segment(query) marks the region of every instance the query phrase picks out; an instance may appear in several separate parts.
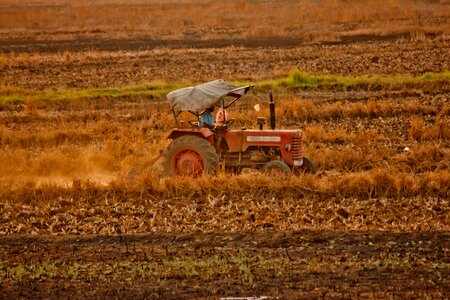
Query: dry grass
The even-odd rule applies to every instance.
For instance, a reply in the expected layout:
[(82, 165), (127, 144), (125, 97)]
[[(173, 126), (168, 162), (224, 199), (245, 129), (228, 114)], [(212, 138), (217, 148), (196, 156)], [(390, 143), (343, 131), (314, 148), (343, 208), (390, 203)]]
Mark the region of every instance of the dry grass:
[[(432, 90), (447, 88), (449, 75), (448, 54), (449, 38), (444, 39), (428, 36), (424, 42), (404, 41), (381, 41), (374, 43), (351, 43), (344, 45), (304, 44), (294, 48), (259, 48), (235, 47), (190, 49), (152, 48), (163, 42), (155, 42), (147, 50), (113, 51), (89, 50), (89, 42), (83, 50), (66, 52), (59, 48), (48, 45), (48, 53), (33, 53), (34, 42), (29, 39), (30, 47), (15, 47), (13, 41), (11, 47), (18, 52), (3, 54), (3, 64), (0, 64), (0, 81), (2, 85), (19, 87), (32, 91), (62, 91), (103, 89), (135, 87), (151, 82), (176, 82), (182, 84), (205, 82), (219, 78), (243, 82), (264, 83), (268, 85), (297, 87), (303, 89), (319, 87), (330, 90), (379, 90), (386, 89), (405, 91), (413, 89)], [(132, 41), (116, 42), (119, 49), (126, 49)], [(6, 41), (1, 47), (7, 52), (9, 48)], [(188, 47), (197, 47), (195, 42), (189, 42)], [(101, 46), (109, 41), (99, 41)], [(272, 41), (266, 44), (272, 47)]]
[[(0, 131), (0, 194), (2, 215), (0, 231), (5, 234), (22, 233), (111, 233), (111, 223), (120, 222), (130, 232), (161, 231), (237, 231), (270, 228), (282, 229), (305, 228), (318, 229), (401, 230), (444, 230), (449, 227), (447, 199), (450, 195), (448, 115), (442, 112), (440, 100), (431, 100), (435, 105), (426, 105), (418, 98), (330, 102), (321, 102), (289, 96), (277, 98), (278, 124), (282, 128), (305, 127), (305, 151), (319, 167), (319, 174), (274, 180), (258, 174), (234, 175), (221, 173), (215, 177), (205, 177), (194, 180), (162, 178), (157, 167), (145, 167), (168, 143), (165, 136), (174, 123), (168, 107), (157, 103), (113, 99), (68, 101), (62, 106), (40, 104), (40, 108), (24, 107), (19, 111), (2, 112)], [(236, 126), (255, 127), (254, 120), (258, 115), (268, 115), (267, 109), (259, 96), (249, 97), (229, 111), (230, 117), (236, 118)], [(258, 114), (250, 109), (259, 102), (264, 109)], [(343, 216), (341, 208), (348, 213)], [(406, 215), (409, 222), (401, 218)]]
[[(238, 231), (274, 229), (357, 230), (448, 230), (449, 226), (450, 169), (450, 107), (447, 100), (448, 90), (447, 29), (448, 5), (441, 2), (405, 1), (324, 1), (322, 6), (308, 2), (289, 4), (260, 3), (203, 1), (200, 5), (186, 0), (182, 6), (166, 1), (148, 3), (128, 2), (59, 2), (60, 6), (3, 7), (0, 13), (0, 26), (5, 37), (48, 39), (93, 37), (105, 38), (146, 36), (159, 39), (298, 38), (308, 41), (340, 39), (343, 34), (392, 34), (411, 32), (408, 36), (391, 43), (299, 47), (292, 49), (252, 49), (231, 47), (220, 49), (158, 49), (126, 52), (90, 51), (50, 53), (9, 53), (0, 55), (2, 78), (1, 98), (11, 102), (0, 110), (0, 234), (32, 233), (39, 234), (86, 233), (111, 234), (111, 224), (121, 223), (128, 232), (169, 231)], [(149, 161), (169, 144), (165, 136), (175, 124), (168, 106), (159, 102), (171, 86), (167, 84), (138, 85), (156, 79), (183, 84), (224, 75), (244, 82), (266, 79), (228, 113), (236, 120), (235, 127), (255, 128), (257, 116), (268, 116), (266, 89), (276, 88), (277, 120), (279, 128), (303, 128), (305, 152), (318, 166), (318, 174), (281, 179), (268, 178), (260, 174), (224, 174), (196, 179), (162, 178), (158, 165), (148, 168)], [(263, 106), (259, 114), (251, 108), (258, 103)], [(429, 37), (426, 32), (440, 32), (440, 37)], [(299, 68), (287, 74), (292, 65)]]
[(363, 118), (375, 119), (380, 118), (399, 117), (413, 115), (421, 115), (425, 116), (434, 113), (445, 116), (445, 110), (436, 112), (436, 108), (426, 104), (418, 100), (407, 101), (406, 103), (401, 103), (388, 99), (379, 99), (381, 100), (370, 99), (366, 101), (358, 101), (353, 103), (344, 101), (335, 101), (331, 103), (321, 104), (311, 99), (304, 99), (300, 97), (291, 97), (280, 99), (282, 107), (280, 107), (280, 114), (285, 122), (289, 122), (289, 120), (301, 121), (330, 120), (336, 120), (344, 117)]
[[(376, 0), (368, 3), (352, 0), (296, 1), (185, 1), (101, 0), (94, 3), (82, 0), (28, 0), (22, 3), (6, 0), (0, 4), (0, 39), (96, 39), (126, 38), (199, 39), (297, 38), (306, 41), (336, 41), (355, 34), (401, 35), (396, 41), (276, 48), (157, 49), (142, 51), (96, 51), (0, 54), (0, 236), (1, 240), (0, 281), (6, 296), (36, 298), (66, 294), (73, 298), (99, 295), (173, 298), (248, 294), (278, 296), (285, 289), (287, 298), (333, 295), (362, 297), (410, 296), (443, 297), (447, 267), (445, 240), (450, 229), (450, 122), (448, 58), (449, 4), (443, 1)], [(237, 174), (224, 173), (192, 179), (162, 177), (160, 161), (152, 165), (153, 158), (170, 143), (165, 136), (176, 125), (164, 97), (167, 91), (186, 84), (218, 78), (231, 78), (245, 82), (261, 82), (228, 112), (235, 119), (234, 128), (255, 128), (257, 116), (268, 116), (267, 90), (273, 87), (277, 109), (277, 128), (304, 130), (304, 153), (318, 166), (318, 172), (275, 179), (250, 170)], [(301, 294), (293, 291), (303, 279)], [(258, 113), (252, 109), (257, 102), (263, 109)]]
[[(55, 113), (48, 110), (43, 102), (39, 108), (24, 105), (21, 112), (3, 115), (0, 127), (0, 143), (3, 147), (0, 153), (0, 175), (4, 178), (25, 178), (29, 176), (70, 179), (77, 178), (87, 178), (92, 174), (104, 173), (112, 177), (119, 173), (127, 173), (129, 168), (145, 164), (167, 146), (165, 135), (175, 124), (168, 106), (146, 102), (136, 103), (105, 98), (103, 103), (86, 100), (67, 102), (65, 110)], [(445, 147), (450, 140), (448, 115), (442, 114), (438, 104), (434, 106), (426, 105), (415, 99), (400, 103), (394, 100), (318, 103), (296, 97), (290, 97), (277, 99), (278, 126), (282, 128), (304, 127), (306, 154), (314, 160), (321, 170), (342, 172), (353, 171), (357, 172), (390, 166), (402, 172), (427, 172), (445, 169), (450, 163), (450, 153)], [(259, 97), (249, 97), (230, 112), (235, 121), (235, 127), (256, 128), (255, 119), (261, 115), (268, 116), (268, 109)], [(258, 102), (264, 107), (259, 114), (251, 108)], [(424, 114), (422, 118), (417, 117), (418, 112)], [(409, 145), (409, 152), (403, 149)]]
[(51, 39), (61, 37), (74, 39), (88, 35), (95, 35), (99, 37), (127, 37), (131, 35), (143, 35), (154, 38), (165, 39), (218, 39), (241, 38), (300, 38), (312, 41), (330, 41), (339, 39), (341, 34), (371, 34), (384, 35), (411, 32), (420, 37), (425, 32), (449, 32), (448, 22), (434, 22), (440, 18), (445, 19), (450, 15), (449, 3), (431, 1), (391, 0), (379, 0), (367, 2), (355, 1), (329, 0), (317, 2), (311, 1), (276, 1), (250, 2), (239, 0), (220, 2), (208, 0), (198, 1), (155, 1), (151, 2), (135, 1), (96, 1), (94, 4), (83, 0), (75, 1), (26, 1), (18, 5), (14, 1), (3, 3), (4, 8), (0, 12), (0, 30), (20, 35), (40, 33), (37, 38)]
[(409, 133), (410, 138), (417, 141), (442, 140), (446, 140), (450, 139), (450, 120), (446, 119), (438, 119), (434, 124), (426, 126), (422, 118), (415, 118), (411, 119), (411, 123)]
[(337, 174), (320, 178), (306, 177), (275, 180), (261, 176), (247, 175), (234, 176), (224, 175), (196, 180), (180, 179), (161, 179), (151, 174), (142, 177), (142, 184), (132, 187), (118, 181), (107, 187), (100, 187), (87, 181), (81, 181), (70, 189), (51, 184), (44, 185), (38, 188), (31, 181), (19, 191), (11, 191), (3, 185), (1, 194), (3, 215), (0, 230), (3, 234), (24, 233), (49, 234), (74, 233), (111, 234), (111, 225), (120, 222), (128, 233), (145, 232), (201, 232), (222, 231), (233, 232), (264, 229), (291, 230), (305, 229), (326, 230), (346, 229), (359, 230), (447, 230), (449, 225), (448, 213), (450, 209), (446, 200), (450, 195), (450, 175), (448, 171), (427, 173), (417, 176), (398, 172), (392, 169), (376, 169), (372, 171)]

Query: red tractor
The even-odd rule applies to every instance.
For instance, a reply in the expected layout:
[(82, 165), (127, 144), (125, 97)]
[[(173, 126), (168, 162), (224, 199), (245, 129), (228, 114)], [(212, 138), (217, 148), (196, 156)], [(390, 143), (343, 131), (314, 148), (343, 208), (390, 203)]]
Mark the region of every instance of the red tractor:
[[(225, 170), (238, 172), (245, 168), (253, 168), (263, 172), (288, 175), (295, 171), (315, 173), (316, 169), (314, 165), (308, 158), (303, 156), (302, 145), (303, 132), (299, 130), (275, 130), (275, 108), (271, 93), (270, 95), (270, 129), (262, 129), (266, 122), (265, 118), (259, 117), (257, 121), (259, 129), (250, 129), (233, 130), (229, 128), (235, 120), (224, 117), (223, 122), (213, 126), (199, 122), (188, 122), (188, 128), (182, 121), (183, 128), (173, 129), (167, 137), (172, 140), (163, 154), (163, 164), (166, 175), (173, 176), (190, 176), (195, 177), (205, 174), (214, 174), (222, 166)], [(254, 86), (240, 86), (221, 80), (215, 80), (198, 86), (179, 89), (169, 93), (167, 98), (172, 108), (177, 125), (179, 125), (178, 118), (181, 113), (186, 111), (199, 118), (204, 111), (213, 106), (219, 107), (224, 111)]]

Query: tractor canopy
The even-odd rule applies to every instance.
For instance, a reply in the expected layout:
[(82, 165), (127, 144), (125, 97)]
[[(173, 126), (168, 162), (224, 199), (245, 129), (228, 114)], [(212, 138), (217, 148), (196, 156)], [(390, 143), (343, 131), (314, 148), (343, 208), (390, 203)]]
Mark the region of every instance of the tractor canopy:
[[(172, 108), (175, 115), (177, 115), (183, 111), (188, 111), (197, 115), (212, 106), (217, 104), (222, 101), (221, 105), (225, 108), (229, 106), (251, 89), (254, 85), (241, 86), (228, 82), (222, 79), (212, 81), (195, 86), (178, 89), (167, 94), (167, 98)], [(226, 104), (223, 100), (227, 97), (231, 97), (232, 101)]]

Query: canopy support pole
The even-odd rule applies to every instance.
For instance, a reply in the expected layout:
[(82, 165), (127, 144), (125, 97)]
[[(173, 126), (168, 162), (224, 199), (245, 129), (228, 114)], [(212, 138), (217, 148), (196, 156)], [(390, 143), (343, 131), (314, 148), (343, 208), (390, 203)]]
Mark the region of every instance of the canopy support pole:
[(177, 118), (180, 113), (179, 111), (177, 115), (177, 112), (176, 114), (174, 108), (172, 108), (172, 113), (173, 111), (174, 118), (176, 122), (176, 125), (179, 126), (179, 124)]
[(225, 109), (226, 109), (234, 103), (241, 97), (243, 96), (240, 96), (236, 98), (225, 107)]
[(226, 107), (225, 109), (224, 97), (222, 97), (222, 107), (221, 107), (223, 115), (223, 122), (224, 122), (228, 121), (226, 119), (226, 115), (225, 111)]

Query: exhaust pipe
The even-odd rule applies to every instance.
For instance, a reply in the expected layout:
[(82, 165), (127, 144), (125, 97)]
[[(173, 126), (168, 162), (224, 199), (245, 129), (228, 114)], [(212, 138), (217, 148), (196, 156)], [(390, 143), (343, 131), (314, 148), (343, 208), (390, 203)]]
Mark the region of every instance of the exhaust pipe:
[(270, 121), (270, 125), (271, 129), (275, 129), (275, 103), (274, 105), (272, 90), (270, 90)]

